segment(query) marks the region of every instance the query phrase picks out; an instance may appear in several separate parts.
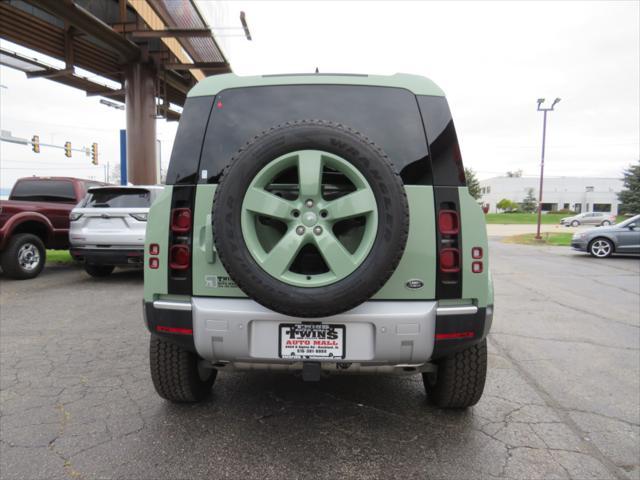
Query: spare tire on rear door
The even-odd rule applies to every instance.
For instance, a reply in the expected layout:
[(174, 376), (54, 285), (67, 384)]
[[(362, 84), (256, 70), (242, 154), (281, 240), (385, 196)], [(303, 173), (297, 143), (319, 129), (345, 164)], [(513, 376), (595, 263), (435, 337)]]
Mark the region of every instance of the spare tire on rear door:
[(409, 224), (408, 206), (402, 181), (383, 151), (363, 135), (342, 125), (319, 121), (300, 121), (280, 125), (254, 138), (238, 152), (221, 177), (213, 204), (213, 228), (218, 255), (229, 275), (248, 296), (274, 311), (297, 317), (324, 317), (350, 310), (370, 298), (386, 283), (401, 259), (407, 239)]

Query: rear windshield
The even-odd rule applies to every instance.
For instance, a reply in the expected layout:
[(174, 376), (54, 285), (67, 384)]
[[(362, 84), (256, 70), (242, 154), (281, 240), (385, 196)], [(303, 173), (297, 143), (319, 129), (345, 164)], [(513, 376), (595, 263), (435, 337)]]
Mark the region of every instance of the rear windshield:
[(22, 180), (17, 182), (10, 196), (10, 200), (31, 201), (56, 202), (65, 203), (76, 203), (76, 197), (72, 181), (35, 179), (33, 180)]
[(150, 206), (151, 202), (151, 193), (145, 189), (99, 189), (90, 191), (86, 196), (81, 205), (85, 208), (146, 208)]
[[(383, 87), (331, 85), (296, 85), (292, 86), (271, 86), (230, 89), (217, 94), (204, 137), (197, 177), (201, 183), (217, 183), (222, 172), (236, 152), (250, 139), (274, 126), (295, 120), (316, 119), (339, 123), (355, 129), (381, 146), (406, 184), (431, 184), (431, 171), (427, 145), (416, 97), (405, 89)], [(195, 179), (187, 174), (194, 169), (193, 156), (182, 151), (180, 135), (184, 133), (179, 130), (173, 152), (167, 179), (168, 184), (181, 183), (181, 179)], [(208, 111), (201, 99), (197, 104), (201, 114)], [(189, 112), (184, 112), (181, 124), (190, 118)], [(205, 97), (210, 107), (214, 102), (213, 97)], [(200, 125), (206, 122), (206, 117), (200, 117)]]

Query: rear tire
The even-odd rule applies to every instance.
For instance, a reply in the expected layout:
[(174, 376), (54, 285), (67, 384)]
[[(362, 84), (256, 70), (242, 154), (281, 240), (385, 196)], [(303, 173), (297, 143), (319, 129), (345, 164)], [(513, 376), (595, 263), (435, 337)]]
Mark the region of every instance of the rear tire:
[(426, 393), (433, 404), (442, 408), (465, 408), (475, 405), (481, 397), (484, 389), (487, 370), (487, 347), (486, 339), (481, 342), (461, 351), (455, 353), (436, 362), (438, 369), (436, 373), (422, 373)]
[(38, 236), (31, 234), (23, 233), (25, 234), (17, 234), (11, 237), (1, 257), (1, 264), (5, 275), (11, 278), (21, 280), (30, 279), (38, 276), (44, 267), (46, 259), (46, 252), (44, 244)]
[(199, 365), (200, 360), (197, 355), (157, 336), (152, 335), (150, 341), (150, 365), (151, 377), (156, 391), (162, 398), (175, 403), (189, 403), (201, 401), (208, 395), (215, 381), (218, 371), (214, 369), (202, 369)]
[(601, 226), (610, 226), (611, 224), (611, 222), (607, 220), (604, 220), (601, 224)]
[(116, 266), (108, 265), (99, 265), (85, 264), (85, 270), (90, 276), (98, 278), (105, 277), (109, 276), (114, 270)]
[(574, 227), (576, 227), (580, 225), (580, 222), (576, 220), (575, 220), (571, 222), (571, 226)]

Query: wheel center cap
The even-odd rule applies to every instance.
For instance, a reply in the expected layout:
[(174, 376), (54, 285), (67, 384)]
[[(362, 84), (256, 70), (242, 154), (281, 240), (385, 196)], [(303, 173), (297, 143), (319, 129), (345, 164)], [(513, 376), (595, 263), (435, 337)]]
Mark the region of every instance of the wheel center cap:
[(317, 215), (313, 212), (307, 212), (303, 214), (302, 218), (302, 222), (305, 226), (310, 227), (314, 226), (317, 223), (318, 219)]

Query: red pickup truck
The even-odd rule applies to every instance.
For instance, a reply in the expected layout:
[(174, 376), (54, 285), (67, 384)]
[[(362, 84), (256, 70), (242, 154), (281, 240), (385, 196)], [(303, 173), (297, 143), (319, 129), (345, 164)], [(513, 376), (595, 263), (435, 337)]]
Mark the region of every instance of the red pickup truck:
[(89, 187), (106, 185), (96, 181), (65, 177), (28, 177), (17, 180), (7, 201), (0, 201), (0, 264), (5, 275), (17, 279), (28, 279), (36, 277), (44, 267), (46, 256), (46, 249), (68, 249), (69, 213), (85, 195)]

